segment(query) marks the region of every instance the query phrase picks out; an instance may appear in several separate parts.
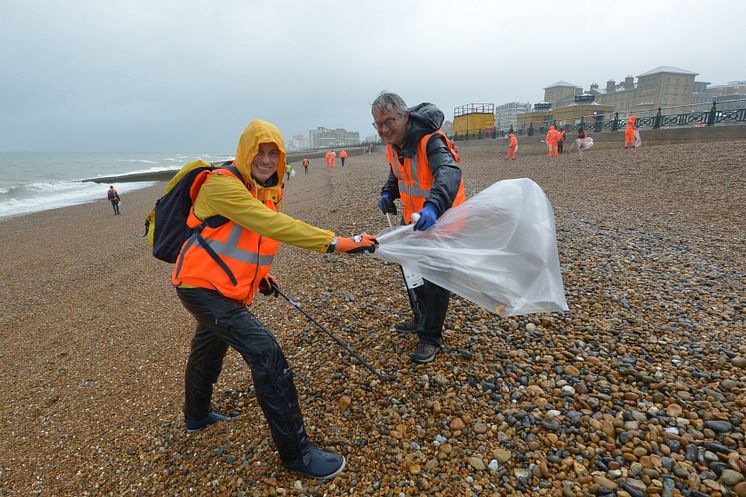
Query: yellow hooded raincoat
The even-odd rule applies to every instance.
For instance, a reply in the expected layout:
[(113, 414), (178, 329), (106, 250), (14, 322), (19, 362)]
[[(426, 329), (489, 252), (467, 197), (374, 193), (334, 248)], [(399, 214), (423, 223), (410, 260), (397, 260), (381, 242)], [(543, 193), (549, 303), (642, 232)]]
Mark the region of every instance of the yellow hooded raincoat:
[[(196, 227), (204, 220), (214, 216), (223, 216), (230, 221), (217, 228), (204, 227), (201, 234), (230, 269), (235, 278), (235, 284), (202, 247), (191, 238), (185, 242), (172, 274), (172, 284), (182, 287), (199, 287), (213, 289), (230, 298), (250, 303), (263, 277), (269, 273), (274, 255), (280, 242), (323, 253), (327, 250), (335, 233), (309, 225), (279, 212), (282, 199), (286, 155), (284, 141), (278, 128), (266, 121), (254, 120), (246, 128), (240, 138), (234, 164), (246, 182), (242, 182), (225, 169), (211, 172), (197, 195), (189, 222), (190, 226)], [(281, 152), (276, 174), (260, 185), (251, 175), (251, 165), (262, 143), (275, 143)]]

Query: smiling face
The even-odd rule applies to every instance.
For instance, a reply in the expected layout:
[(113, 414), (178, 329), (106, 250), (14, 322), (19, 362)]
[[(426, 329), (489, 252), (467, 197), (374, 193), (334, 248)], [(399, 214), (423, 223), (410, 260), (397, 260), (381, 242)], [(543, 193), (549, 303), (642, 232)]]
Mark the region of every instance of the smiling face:
[(260, 143), (258, 151), (251, 164), (251, 173), (253, 178), (262, 183), (271, 177), (277, 170), (279, 163), (281, 153), (277, 145), (273, 143)]
[(381, 111), (379, 108), (373, 107), (372, 112), (374, 120), (374, 125), (384, 143), (394, 145), (403, 146), (406, 132), (406, 128), (408, 120), (408, 114), (400, 115), (390, 106), (387, 106), (385, 111)]

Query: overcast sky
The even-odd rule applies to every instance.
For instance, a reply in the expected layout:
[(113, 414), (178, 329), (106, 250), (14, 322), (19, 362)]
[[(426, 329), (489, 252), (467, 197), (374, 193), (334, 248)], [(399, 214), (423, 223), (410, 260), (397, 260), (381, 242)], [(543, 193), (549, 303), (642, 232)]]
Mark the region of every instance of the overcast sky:
[(746, 16), (746, 1), (675, 1), (671, 0), (559, 2), (555, 1), (387, 0), (293, 1), (227, 0), (0, 0), (0, 151), (222, 152), (233, 153), (239, 135), (251, 118), (260, 118), (277, 124), (289, 143), (291, 136), (322, 126), (359, 131), (362, 139), (374, 133), (369, 104), (384, 89), (399, 93), (410, 106), (426, 100), (438, 105), (451, 121), (454, 107), (470, 103), (538, 102), (543, 99), (543, 88), (560, 79), (584, 87), (639, 74), (664, 64), (700, 73), (697, 79), (719, 84), (746, 78), (743, 49), (746, 44), (746, 30), (736, 28)]

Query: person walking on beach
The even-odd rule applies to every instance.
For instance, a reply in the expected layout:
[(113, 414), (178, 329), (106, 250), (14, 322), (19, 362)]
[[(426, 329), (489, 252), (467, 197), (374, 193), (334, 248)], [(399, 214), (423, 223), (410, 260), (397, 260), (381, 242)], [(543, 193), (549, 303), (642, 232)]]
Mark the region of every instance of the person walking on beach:
[[(355, 253), (375, 250), (376, 239), (366, 233), (350, 238), (336, 236), (333, 232), (310, 225), (279, 212), (283, 196), (286, 150), (279, 128), (265, 121), (253, 120), (240, 137), (233, 165), (239, 174), (227, 169), (216, 169), (210, 173), (196, 195), (188, 226), (201, 228), (185, 242), (174, 266), (171, 281), (182, 304), (197, 321), (185, 374), (184, 415), (188, 432), (200, 431), (211, 424), (231, 419), (213, 410), (211, 403), (213, 387), (220, 374), (224, 358), (229, 347), (237, 351), (251, 369), (255, 393), (285, 468), (318, 479), (331, 479), (342, 471), (346, 464), (344, 456), (318, 449), (309, 442), (291, 369), (276, 338), (248, 309), (257, 291), (267, 295), (276, 293), (276, 279), (270, 274), (273, 258), (281, 242), (320, 253)], [(207, 220), (222, 216), (225, 222), (214, 227)], [(211, 247), (211, 254), (203, 247)]]
[(578, 137), (575, 141), (578, 148), (579, 156), (578, 162), (583, 162), (583, 155), (584, 151), (590, 148), (593, 144), (593, 139), (587, 135), (583, 127), (579, 128)]
[(625, 129), (625, 141), (624, 148), (627, 149), (630, 145), (634, 148), (636, 141), (635, 131), (637, 130), (636, 121), (636, 115), (631, 115), (626, 124)]
[[(403, 205), (403, 224), (411, 224), (415, 213), (419, 214), (419, 220), (414, 223), (414, 230), (424, 231), (432, 227), (443, 213), (451, 207), (462, 203), (465, 199), (462, 172), (458, 164), (460, 160), (450, 147), (448, 138), (440, 128), (445, 117), (441, 111), (431, 103), (422, 103), (409, 109), (400, 96), (394, 93), (382, 92), (372, 103), (373, 126), (387, 147), (386, 158), (389, 165), (389, 174), (378, 202), (379, 209), (385, 213), (396, 213), (395, 199), (400, 198)], [(413, 318), (395, 326), (399, 331), (416, 331), (419, 339), (417, 347), (411, 357), (414, 362), (425, 363), (433, 361), (442, 348), (442, 331), (449, 304), (450, 291), (424, 279), (424, 284), (413, 289), (417, 300), (411, 299)]]
[(565, 139), (565, 132), (564, 128), (560, 128), (557, 132), (557, 153), (562, 155), (563, 151), (563, 147)]
[(336, 161), (337, 155), (335, 151), (331, 149), (330, 154), (330, 158), (331, 166), (332, 168), (336, 168)]
[(550, 157), (558, 155), (557, 148), (557, 133), (554, 126), (550, 125), (549, 129), (545, 137), (545, 141), (547, 146), (548, 153), (547, 156)]
[(345, 161), (348, 156), (348, 153), (345, 151), (347, 150), (342, 150), (339, 155), (341, 162), (341, 166), (343, 166), (345, 165)]
[(310, 162), (308, 158), (304, 158), (302, 163), (303, 163), (304, 170), (304, 174), (306, 174), (308, 173), (308, 169)]
[(289, 162), (286, 166), (285, 170), (286, 172), (287, 180), (289, 180), (293, 171), (292, 165), (290, 165)]
[(120, 215), (120, 209), (119, 205), (121, 200), (117, 191), (115, 190), (112, 184), (107, 192), (107, 197), (111, 204), (115, 215)]
[(513, 131), (511, 131), (509, 135), (509, 141), (510, 139), (509, 148), (505, 158), (506, 162), (509, 158), (515, 159), (516, 150), (518, 145), (518, 141)]
[(328, 168), (331, 168), (331, 151), (327, 151), (325, 155), (326, 164)]

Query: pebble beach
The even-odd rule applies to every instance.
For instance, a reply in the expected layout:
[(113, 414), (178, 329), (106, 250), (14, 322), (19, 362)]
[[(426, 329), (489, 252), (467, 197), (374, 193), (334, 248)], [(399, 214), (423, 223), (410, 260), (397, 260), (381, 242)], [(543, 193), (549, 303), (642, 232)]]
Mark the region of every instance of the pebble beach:
[[(170, 285), (170, 266), (152, 257), (142, 233), (144, 220), (165, 184), (123, 195), (122, 215), (114, 216), (102, 190), (102, 201), (0, 220), (0, 421), (0, 496), (339, 496), (343, 495), (420, 496), (746, 496), (746, 140), (732, 140), (612, 149), (590, 149), (581, 163), (573, 152), (553, 159), (533, 154), (505, 162), (505, 146), (493, 142), (460, 144), (466, 192), (470, 196), (502, 179), (528, 177), (543, 187), (554, 208), (560, 262), (569, 312), (502, 318), (458, 297), (453, 297), (444, 332), (445, 349), (432, 364), (414, 366), (409, 357), (416, 344), (415, 334), (394, 332), (393, 325), (409, 317), (409, 305), (398, 267), (370, 256), (324, 255), (282, 245), (272, 268), (282, 290), (392, 381), (381, 382), (281, 298), (257, 296), (250, 310), (277, 336), (293, 369), (311, 442), (347, 457), (347, 469), (330, 483), (318, 482), (284, 470), (253, 392), (249, 369), (235, 351), (228, 354), (213, 397), (214, 409), (237, 418), (193, 434), (186, 432), (181, 411), (184, 371), (194, 324)], [(295, 163), (296, 175), (285, 184), (285, 213), (341, 235), (379, 232), (389, 226), (375, 204), (388, 172), (383, 147), (373, 154), (349, 157), (346, 166), (328, 170), (321, 159), (312, 159), (308, 175)]]

